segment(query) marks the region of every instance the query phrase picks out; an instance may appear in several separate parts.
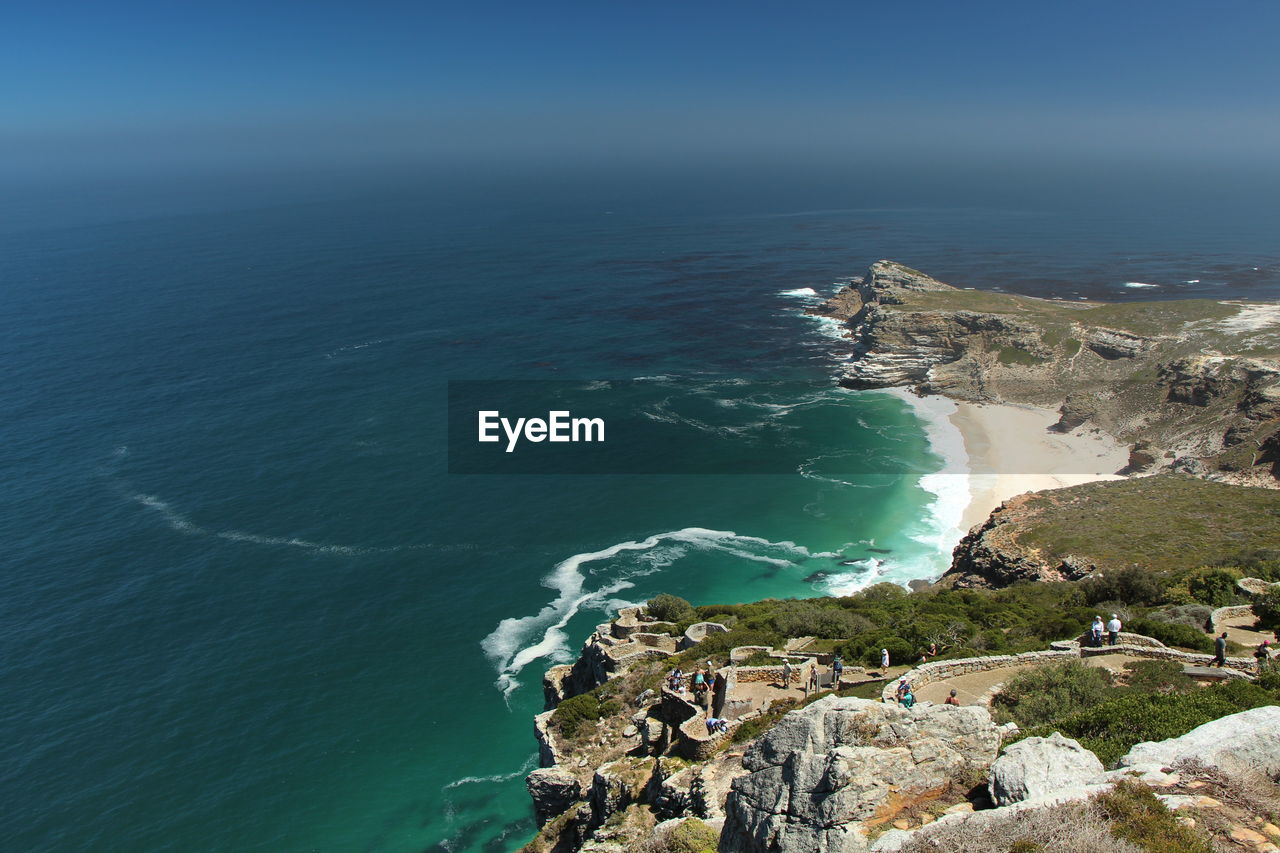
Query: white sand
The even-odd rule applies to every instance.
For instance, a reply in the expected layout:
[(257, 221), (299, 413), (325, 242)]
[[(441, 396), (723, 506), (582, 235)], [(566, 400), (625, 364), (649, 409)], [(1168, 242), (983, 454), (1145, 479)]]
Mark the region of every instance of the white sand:
[(961, 520), (964, 530), (983, 522), (993, 510), (1010, 497), (1027, 492), (1064, 487), (1092, 481), (1123, 479), (1116, 473), (1128, 463), (1128, 449), (1109, 435), (1084, 428), (1068, 435), (1049, 432), (1047, 428), (1058, 421), (1059, 414), (1051, 409), (1009, 405), (984, 405), (958, 401), (950, 419), (962, 435), (968, 457), (970, 500)]

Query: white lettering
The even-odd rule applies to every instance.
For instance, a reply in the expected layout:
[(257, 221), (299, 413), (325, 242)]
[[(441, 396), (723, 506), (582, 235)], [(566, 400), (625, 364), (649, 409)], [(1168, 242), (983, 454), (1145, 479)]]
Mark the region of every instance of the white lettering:
[(524, 418), (518, 418), (513, 429), (509, 420), (505, 418), (501, 418), (501, 422), (508, 438), (508, 445), (505, 452), (509, 453), (513, 451), (516, 444), (520, 432), (525, 422)]
[[(595, 441), (604, 442), (604, 422), (602, 418), (573, 418), (572, 423), (572, 441), (577, 442), (581, 441), (590, 442)], [(582, 428), (584, 437), (579, 438), (579, 428)], [(597, 437), (593, 438), (592, 433), (593, 428)]]
[(568, 442), (572, 440), (568, 430), (570, 427), (570, 412), (566, 411), (551, 411), (549, 414), (549, 423), (550, 427), (549, 440), (552, 442)]
[(499, 425), (496, 420), (500, 414), (497, 410), (478, 411), (478, 442), (497, 442), (501, 440), (497, 434), (490, 434), (490, 430), (496, 430)]
[(496, 410), (477, 411), (478, 434), (477, 441), (487, 443), (500, 442), (499, 427), (506, 437), (505, 453), (513, 452), (521, 438), (536, 443), (548, 440), (552, 442), (603, 442), (605, 425), (603, 418), (573, 418), (568, 410), (549, 411), (547, 420), (540, 418), (518, 418), (513, 421), (504, 417)]

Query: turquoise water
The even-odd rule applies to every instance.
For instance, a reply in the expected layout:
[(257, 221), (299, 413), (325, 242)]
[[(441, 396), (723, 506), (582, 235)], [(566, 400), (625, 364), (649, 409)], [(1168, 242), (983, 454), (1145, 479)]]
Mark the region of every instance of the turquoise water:
[[(3, 533), (10, 559), (2, 575), (5, 850), (481, 851), (514, 849), (534, 831), (522, 778), (535, 761), (531, 716), (542, 708), (541, 671), (565, 659), (613, 608), (666, 590), (702, 603), (814, 594), (935, 573), (946, 561), (922, 476), (940, 466), (920, 422), (898, 398), (837, 390), (830, 378), (846, 347), (801, 310), (879, 257), (895, 257), (959, 283), (1069, 296), (1135, 297), (1129, 282), (1158, 283), (1168, 294), (1276, 296), (1280, 263), (1265, 251), (1267, 229), (1203, 229), (1193, 244), (1183, 228), (1018, 210), (867, 210), (683, 213), (676, 206), (615, 213), (590, 205), (530, 213), (531, 206), (460, 212), (406, 192), (266, 206), (253, 197), (176, 214), (7, 227), (0, 235), (0, 357), (6, 369)], [(759, 475), (448, 476), (444, 405), (447, 380), (637, 380), (670, 390), (650, 413), (713, 455), (801, 436), (814, 464)], [(663, 459), (672, 448), (659, 439), (633, 447), (636, 459)]]

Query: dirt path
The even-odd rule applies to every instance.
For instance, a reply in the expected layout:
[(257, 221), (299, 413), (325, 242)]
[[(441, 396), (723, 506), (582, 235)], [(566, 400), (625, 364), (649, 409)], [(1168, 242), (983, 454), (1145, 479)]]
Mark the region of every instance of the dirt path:
[(1276, 641), (1275, 633), (1270, 631), (1259, 632), (1251, 629), (1257, 617), (1250, 615), (1230, 618), (1219, 621), (1218, 627), (1227, 632), (1228, 638), (1246, 647), (1250, 652), (1258, 646), (1262, 641), (1267, 640), (1274, 645)]
[[(982, 672), (971, 673), (931, 683), (920, 688), (916, 693), (917, 700), (942, 704), (952, 689), (957, 690), (957, 697), (962, 705), (980, 704), (992, 688), (1007, 681), (1016, 674), (1040, 665), (1028, 663)], [(1089, 666), (1102, 666), (1114, 672), (1120, 672), (1126, 664), (1146, 659), (1117, 653), (1083, 658), (1083, 662)]]

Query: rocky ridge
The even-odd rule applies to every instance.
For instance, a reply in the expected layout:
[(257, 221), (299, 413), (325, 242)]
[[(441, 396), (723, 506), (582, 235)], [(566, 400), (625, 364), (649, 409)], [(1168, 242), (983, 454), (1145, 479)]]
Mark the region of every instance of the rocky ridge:
[(878, 261), (814, 312), (844, 321), (854, 349), (840, 381), (851, 388), (907, 387), (923, 394), (940, 394), (966, 401), (1023, 403), (1059, 409), (1058, 431), (1098, 428), (1132, 445), (1130, 473), (1175, 469), (1234, 482), (1275, 486), (1280, 475), (1280, 310), (1276, 306), (1204, 300), (1125, 303), (1071, 302), (956, 288), (893, 261)]

